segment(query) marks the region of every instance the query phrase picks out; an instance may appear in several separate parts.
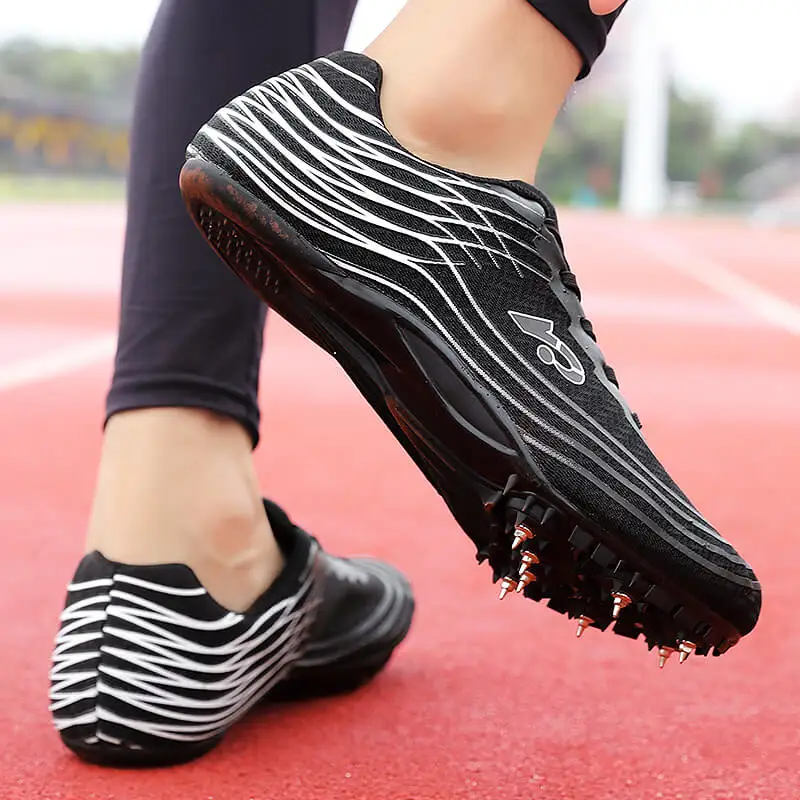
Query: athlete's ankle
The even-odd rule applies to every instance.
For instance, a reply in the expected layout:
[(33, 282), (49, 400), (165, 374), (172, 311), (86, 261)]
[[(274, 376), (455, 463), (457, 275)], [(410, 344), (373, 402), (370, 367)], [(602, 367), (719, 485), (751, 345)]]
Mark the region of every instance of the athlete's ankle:
[(458, 171), (490, 177), (532, 180), (549, 131), (582, 64), (579, 55), (566, 38), (530, 6), (517, 0), (411, 0), (399, 16), (365, 52), (383, 67), (382, 110), (387, 127), (404, 146), (424, 159)]
[(195, 409), (145, 409), (114, 416), (107, 427), (87, 538), (87, 551), (98, 550), (111, 560), (129, 564), (183, 563), (192, 568), (210, 593), (223, 605), (237, 611), (244, 610), (267, 588), (281, 570), (284, 561), (273, 536), (260, 497), (253, 464), (249, 437), (237, 423)]

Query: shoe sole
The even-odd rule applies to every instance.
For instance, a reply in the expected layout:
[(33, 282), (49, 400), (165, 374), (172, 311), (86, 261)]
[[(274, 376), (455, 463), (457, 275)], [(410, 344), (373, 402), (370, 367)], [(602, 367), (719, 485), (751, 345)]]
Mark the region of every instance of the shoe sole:
[(224, 733), (206, 741), (194, 743), (178, 743), (158, 750), (150, 748), (134, 749), (127, 743), (116, 744), (104, 741), (93, 744), (72, 740), (69, 736), (62, 734), (61, 738), (64, 745), (83, 761), (97, 766), (123, 768), (155, 768), (181, 765), (200, 758), (216, 747), (224, 737)]
[[(502, 582), (501, 598), (513, 589), (579, 621), (578, 636), (589, 626), (635, 639), (643, 635), (650, 649), (658, 647), (661, 667), (674, 651), (679, 651), (682, 663), (691, 653), (722, 655), (741, 639), (739, 630), (613, 533), (600, 527), (550, 486), (522, 443), (511, 420), (488, 389), (473, 380), (455, 352), (439, 336), (386, 297), (363, 286), (306, 241), (287, 222), (218, 167), (195, 156), (187, 161), (180, 175), (181, 190), (189, 212), (205, 238), (230, 269), (280, 315), (334, 357), (444, 499), (457, 521), (478, 548), (478, 561), (490, 561), (495, 582)], [(512, 547), (525, 539), (522, 549)]]

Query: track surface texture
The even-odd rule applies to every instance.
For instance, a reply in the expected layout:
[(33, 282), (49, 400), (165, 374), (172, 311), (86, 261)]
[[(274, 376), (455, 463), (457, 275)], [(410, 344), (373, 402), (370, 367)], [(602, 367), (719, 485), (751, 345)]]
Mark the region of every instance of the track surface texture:
[(122, 206), (4, 206), (0, 219), (0, 530), (4, 556), (0, 563), (0, 796), (5, 800), (141, 800), (168, 796), (197, 800), (529, 800), (796, 800), (800, 795), (800, 698), (797, 692), (800, 628), (796, 623), (800, 452), (800, 233), (760, 230), (725, 221), (630, 222), (609, 214), (564, 213), (562, 220), (568, 255), (585, 292), (585, 306), (657, 453), (714, 524), (745, 553), (765, 586), (764, 614), (756, 631), (722, 659), (672, 660), (659, 672), (657, 655), (627, 640), (589, 629), (579, 641), (566, 618), (515, 596), (497, 603), (495, 587), (436, 495), (331, 359), (274, 317), (268, 325), (263, 381), (264, 439), (257, 455), (264, 491), (283, 504), (332, 551), (383, 556), (407, 572), (418, 594), (418, 617), (412, 633), (380, 679), (352, 696), (259, 711), (237, 726), (219, 749), (192, 765), (160, 771), (109, 771), (83, 765), (63, 749), (50, 725), (46, 697), (50, 647), (66, 583), (80, 555), (99, 446), (103, 399), (111, 364), (123, 217)]

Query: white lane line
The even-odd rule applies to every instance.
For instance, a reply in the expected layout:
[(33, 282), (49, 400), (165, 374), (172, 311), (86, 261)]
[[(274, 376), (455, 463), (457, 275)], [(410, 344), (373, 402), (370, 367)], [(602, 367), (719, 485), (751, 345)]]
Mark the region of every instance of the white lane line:
[(772, 325), (800, 337), (800, 306), (786, 300), (713, 260), (700, 254), (668, 235), (641, 231), (636, 235), (626, 239), (652, 259), (674, 270), (679, 271), (761, 317)]
[(621, 294), (607, 294), (588, 292), (584, 307), (590, 319), (604, 320), (654, 326), (681, 327), (743, 328), (772, 328), (771, 324), (748, 309), (740, 309), (724, 297), (698, 298), (685, 295), (659, 295), (639, 293)]
[[(635, 246), (656, 262), (685, 275), (733, 301), (748, 312), (744, 318), (728, 320), (731, 326), (753, 325), (752, 313), (771, 325), (800, 336), (800, 306), (778, 296), (711, 259), (700, 254), (666, 234), (640, 231), (637, 236), (626, 236), (624, 241)], [(117, 334), (106, 334), (78, 344), (69, 345), (41, 356), (17, 361), (0, 367), (0, 392), (56, 378), (104, 361), (114, 356)], [(636, 310), (624, 298), (597, 297), (595, 310), (611, 317), (648, 319), (652, 322), (691, 323), (723, 326), (725, 322), (722, 310), (711, 305), (689, 303), (682, 311), (665, 298)], [(737, 311), (732, 307), (728, 314), (734, 315)]]
[(56, 349), (37, 357), (29, 357), (4, 365), (0, 364), (0, 391), (5, 391), (36, 383), (50, 380), (107, 360), (115, 354), (117, 334), (106, 334), (75, 344)]

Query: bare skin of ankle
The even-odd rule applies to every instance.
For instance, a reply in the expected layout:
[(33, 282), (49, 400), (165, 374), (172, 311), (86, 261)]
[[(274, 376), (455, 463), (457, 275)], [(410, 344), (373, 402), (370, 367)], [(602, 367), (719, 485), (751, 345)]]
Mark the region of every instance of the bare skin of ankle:
[(199, 409), (141, 409), (115, 415), (107, 425), (87, 539), (87, 552), (98, 550), (107, 558), (127, 564), (142, 565), (176, 563), (188, 565), (216, 601), (232, 611), (245, 611), (271, 584), (283, 568), (283, 556), (273, 536), (262, 503), (253, 464), (251, 440), (240, 424)]
[(599, 15), (606, 15), (611, 13), (617, 9), (623, 4), (624, 0), (591, 0), (590, 7), (594, 14)]
[(532, 181), (549, 132), (582, 65), (580, 56), (568, 40), (527, 3), (520, 0), (410, 0), (397, 17), (366, 51), (385, 70), (381, 102), (385, 123), (398, 141), (421, 158), (458, 171), (489, 177)]

